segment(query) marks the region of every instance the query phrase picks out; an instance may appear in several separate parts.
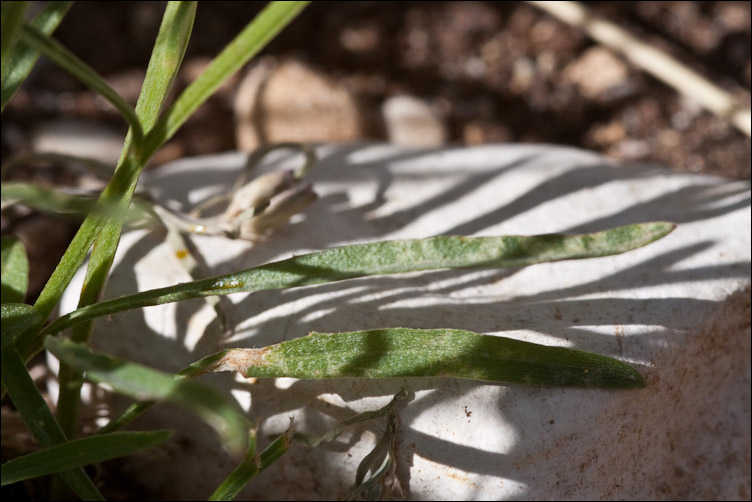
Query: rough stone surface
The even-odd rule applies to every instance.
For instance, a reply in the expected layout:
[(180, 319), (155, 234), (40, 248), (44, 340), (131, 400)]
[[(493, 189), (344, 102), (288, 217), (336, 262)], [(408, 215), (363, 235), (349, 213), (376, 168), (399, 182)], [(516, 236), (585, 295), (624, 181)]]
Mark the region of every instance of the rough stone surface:
[[(173, 372), (207, 354), (226, 346), (258, 347), (306, 335), (310, 331), (343, 331), (384, 327), (459, 328), (602, 353), (630, 362), (646, 376), (647, 388), (631, 391), (536, 388), (440, 379), (299, 381), (290, 379), (240, 381), (226, 374), (203, 378), (245, 406), (252, 420), (260, 419), (259, 443), (284, 430), (291, 415), (302, 432), (321, 433), (348, 415), (383, 405), (403, 386), (411, 398), (399, 408), (397, 477), (408, 499), (749, 499), (750, 487), (750, 183), (679, 173), (646, 164), (616, 165), (585, 151), (548, 146), (516, 145), (414, 150), (378, 145), (322, 146), (320, 165), (310, 174), (321, 197), (305, 214), (264, 241), (248, 242), (205, 237), (193, 239), (216, 275), (301, 253), (351, 243), (442, 234), (488, 235), (594, 231), (638, 221), (671, 220), (679, 225), (671, 235), (646, 247), (619, 256), (486, 271), (441, 271), (369, 278), (297, 289), (231, 295), (224, 303), (237, 327), (233, 336), (223, 338), (212, 309), (201, 299), (113, 315), (96, 323), (94, 342), (99, 349)], [(235, 464), (219, 447), (214, 433), (186, 412), (161, 405), (142, 418), (137, 427), (177, 427), (179, 432), (168, 445), (139, 454), (125, 464), (123, 473), (158, 496), (193, 499), (207, 496)], [(347, 496), (358, 464), (384, 431), (383, 419), (356, 426), (333, 443), (313, 449), (297, 445), (253, 482), (240, 496), (246, 499), (338, 499)], [(158, 232), (139, 230), (123, 236), (106, 297), (112, 297), (190, 280)], [(205, 197), (229, 188), (243, 160), (241, 153), (184, 160), (154, 172), (146, 182), (156, 197), (187, 209)], [(64, 311), (76, 305), (77, 293), (65, 297)], [(120, 408), (126, 402), (112, 398), (110, 406)]]

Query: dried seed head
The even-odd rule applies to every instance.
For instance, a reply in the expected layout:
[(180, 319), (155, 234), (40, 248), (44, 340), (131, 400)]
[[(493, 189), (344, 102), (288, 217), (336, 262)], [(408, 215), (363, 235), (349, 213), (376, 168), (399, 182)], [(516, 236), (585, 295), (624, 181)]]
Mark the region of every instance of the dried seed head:
[(261, 175), (245, 185), (235, 192), (229, 205), (223, 214), (222, 219), (225, 221), (230, 221), (246, 211), (255, 208), (259, 208), (267, 205), (274, 196), (285, 190), (290, 188), (294, 185), (295, 181), (294, 175), (292, 170), (286, 170), (284, 171), (277, 171)]
[(319, 197), (313, 190), (313, 183), (302, 183), (279, 194), (274, 196), (271, 200), (268, 207), (261, 213), (243, 224), (241, 235), (252, 234), (258, 235), (274, 229), (283, 225), (294, 215), (302, 211)]

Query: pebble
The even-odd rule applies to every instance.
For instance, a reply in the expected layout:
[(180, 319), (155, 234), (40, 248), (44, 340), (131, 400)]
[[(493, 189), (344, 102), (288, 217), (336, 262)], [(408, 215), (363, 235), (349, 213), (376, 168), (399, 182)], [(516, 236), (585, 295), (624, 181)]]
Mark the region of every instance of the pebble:
[(447, 134), (445, 125), (434, 109), (429, 103), (414, 96), (401, 95), (388, 98), (382, 105), (382, 112), (389, 142), (399, 145), (427, 147), (440, 146), (446, 142)]
[(365, 136), (361, 122), (359, 104), (354, 96), (334, 79), (301, 61), (291, 60), (279, 62), (270, 58), (262, 60), (248, 72), (241, 83), (234, 104), (237, 146), (240, 150), (251, 151), (260, 145), (268, 142), (297, 141), (345, 142), (361, 139)]
[(633, 87), (628, 80), (628, 68), (625, 62), (608, 50), (602, 47), (597, 46), (589, 49), (580, 57), (564, 69), (564, 77), (576, 86), (585, 97), (600, 100), (609, 99), (614, 94), (623, 94), (619, 91), (622, 87), (627, 89)]

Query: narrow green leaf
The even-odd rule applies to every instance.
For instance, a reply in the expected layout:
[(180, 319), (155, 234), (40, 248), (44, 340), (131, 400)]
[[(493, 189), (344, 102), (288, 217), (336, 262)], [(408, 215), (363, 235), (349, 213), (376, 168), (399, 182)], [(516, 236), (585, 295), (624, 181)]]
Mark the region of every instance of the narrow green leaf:
[(11, 346), (18, 335), (30, 327), (40, 324), (40, 317), (37, 312), (32, 306), (21, 303), (4, 303), (0, 305), (1, 321), (1, 330), (2, 346), (4, 351), (6, 346)]
[(25, 11), (28, 5), (27, 1), (14, 1), (12, 2), (6, 1), (2, 2), (1, 15), (0, 46), (0, 74), (5, 77), (12, 49), (16, 41), (17, 36), (23, 24), (23, 19)]
[[(119, 429), (139, 416), (156, 403), (152, 400), (143, 400), (132, 404), (120, 415), (110, 421), (107, 425), (100, 429), (98, 433), (109, 433)], [(208, 356), (199, 361), (193, 363), (175, 375), (175, 380), (190, 379), (204, 374), (220, 360), (223, 354), (215, 354), (215, 357)]]
[[(172, 1), (167, 4), (147, 69), (135, 110), (146, 134), (150, 131), (156, 122), (172, 87), (175, 78), (181, 65), (192, 31), (197, 5), (196, 1)], [(131, 132), (129, 130), (122, 153), (124, 157), (131, 140)]]
[(148, 136), (145, 152), (148, 157), (170, 138), (207, 98), (214, 93), (216, 89), (254, 56), (296, 16), (309, 2), (305, 1), (278, 1), (271, 3), (239, 34), (225, 48), (196, 80), (190, 84), (165, 113)]
[[(52, 311), (88, 252), (104, 223), (103, 219), (98, 214), (92, 214), (84, 221), (69, 247), (41, 293), (35, 305), (42, 318), (46, 319)], [(133, 155), (126, 155), (112, 179), (98, 200), (98, 204), (112, 204), (119, 201), (125, 206), (129, 201), (139, 174), (150, 156), (167, 139), (163, 133), (157, 133), (158, 125), (151, 131), (150, 136), (160, 138), (156, 143), (152, 141), (152, 149), (142, 153), (137, 160)], [(23, 334), (18, 343), (19, 350), (26, 360), (41, 348), (41, 339), (33, 329)], [(234, 59), (243, 59), (250, 48), (259, 49), (252, 44), (230, 44), (234, 49), (224, 56), (223, 63), (217, 68), (222, 69), (233, 64)], [(266, 24), (280, 28), (294, 16), (289, 11), (286, 16), (281, 16), (284, 21), (280, 24), (279, 15), (273, 16)], [(246, 42), (266, 43), (271, 37), (262, 37), (252, 34), (248, 34), (246, 29), (241, 35)], [(227, 78), (232, 74), (222, 71), (214, 71), (211, 78)], [(297, 7), (297, 2), (290, 2), (288, 7)], [(202, 102), (209, 96), (201, 92)], [(216, 89), (222, 82), (218, 82), (212, 89)], [(301, 8), (295, 8), (296, 14)], [(199, 101), (192, 109), (199, 106)], [(282, 11), (288, 11), (283, 6)]]
[[(0, 303), (4, 304), (9, 303), (22, 303), (26, 295), (28, 284), (28, 261), (23, 243), (14, 237), (6, 236), (2, 236), (0, 243), (1, 252), (0, 273)], [(3, 184), (3, 189), (5, 189), (5, 184)]]
[[(136, 113), (145, 131), (149, 130), (154, 124), (169, 93), (182, 61), (192, 29), (196, 8), (196, 2), (169, 2), (166, 8), (136, 108)], [(78, 306), (81, 307), (95, 303), (99, 300), (117, 248), (124, 220), (120, 217), (111, 217), (106, 222), (94, 244), (82, 288)], [(71, 438), (77, 429), (77, 414), (80, 392), (81, 374), (62, 364), (59, 373), (61, 393), (58, 403), (58, 414), (64, 431)], [(85, 343), (90, 339), (92, 323), (88, 322), (75, 327), (71, 335), (73, 341)], [(130, 180), (122, 205), (131, 197), (136, 185), (139, 171)], [(132, 129), (127, 136), (121, 157), (121, 163), (126, 159), (131, 139)]]
[(249, 445), (242, 461), (224, 481), (220, 485), (208, 499), (209, 501), (222, 500), (233, 500), (237, 495), (260, 470), (259, 459), (256, 453), (256, 431), (254, 427), (249, 433)]
[(232, 473), (228, 476), (208, 499), (211, 501), (228, 501), (233, 500), (246, 485), (258, 474), (270, 466), (283, 455), (287, 452), (291, 444), (294, 433), (294, 425), (291, 419), (291, 424), (287, 431), (276, 438), (267, 448), (262, 451), (260, 455), (255, 454), (255, 444), (253, 454), (250, 449), (244, 459)]
[(75, 216), (83, 219), (92, 209), (96, 200), (93, 196), (71, 194), (56, 190), (51, 190), (35, 184), (22, 182), (4, 182), (0, 188), (3, 207), (17, 203), (25, 205), (45, 213), (62, 216)]
[(238, 371), (246, 377), (290, 377), (308, 379), (343, 378), (376, 378), (445, 377), (535, 385), (614, 388), (639, 388), (645, 385), (641, 375), (627, 364), (609, 357), (567, 348), (547, 346), (495, 336), (483, 335), (468, 331), (448, 329), (418, 329), (395, 328), (330, 334), (318, 333), (263, 348), (228, 349), (211, 371)]
[(47, 337), (44, 344), (47, 349), (59, 359), (78, 371), (86, 372), (86, 379), (94, 382), (107, 384), (117, 392), (139, 399), (167, 400), (179, 404), (188, 408), (217, 430), (227, 448), (235, 452), (242, 451), (251, 425), (238, 408), (224, 399), (212, 389), (197, 382), (175, 379), (174, 376), (139, 365), (93, 352), (82, 345), (63, 339)]
[(77, 156), (54, 152), (23, 152), (15, 155), (2, 163), (0, 174), (1, 179), (6, 179), (8, 173), (20, 165), (27, 165), (37, 163), (51, 163), (76, 164), (88, 169), (93, 173), (108, 180), (112, 175), (114, 170), (112, 165), (110, 165), (97, 159)]
[[(7, 386), (8, 392), (17, 410), (36, 439), (45, 448), (65, 443), (67, 439), (32, 380), (15, 346), (3, 344), (0, 359), (0, 369), (3, 383)], [(69, 487), (83, 500), (104, 500), (94, 484), (82, 468), (78, 467), (59, 473)], [(17, 335), (14, 333), (3, 333), (3, 337)], [(5, 319), (3, 319), (3, 327), (5, 332)], [(3, 305), (3, 314), (5, 314), (5, 305)]]
[(60, 472), (73, 468), (102, 462), (134, 453), (140, 450), (156, 446), (166, 441), (170, 436), (170, 431), (162, 431), (138, 432), (122, 432), (79, 439), (55, 446), (11, 460), (2, 465), (1, 471), (2, 479), (2, 486), (32, 478)]
[[(1, 101), (0, 110), (4, 109), (8, 101), (21, 85), (27, 77), (39, 56), (39, 51), (20, 41), (11, 50), (7, 71), (7, 75), (3, 72), (2, 87), (0, 91)], [(46, 4), (43, 10), (29, 23), (48, 36), (55, 30), (66, 14), (73, 2), (67, 1), (54, 1)]]
[(32, 25), (26, 24), (21, 31), (21, 38), (26, 44), (43, 53), (53, 61), (110, 102), (120, 113), (132, 129), (139, 151), (143, 141), (143, 129), (133, 109), (107, 82), (85, 63), (56, 41)]
[(572, 235), (552, 234), (532, 236), (482, 237), (439, 236), (424, 239), (387, 241), (341, 247), (304, 255), (222, 276), (143, 292), (103, 302), (76, 310), (56, 320), (44, 331), (48, 334), (53, 334), (86, 320), (125, 310), (213, 295), (304, 286), (367, 276), (449, 268), (492, 268), (512, 266), (523, 266), (552, 261), (598, 257), (622, 253), (645, 245), (666, 235), (676, 227), (668, 222), (652, 222), (624, 226), (596, 233)]

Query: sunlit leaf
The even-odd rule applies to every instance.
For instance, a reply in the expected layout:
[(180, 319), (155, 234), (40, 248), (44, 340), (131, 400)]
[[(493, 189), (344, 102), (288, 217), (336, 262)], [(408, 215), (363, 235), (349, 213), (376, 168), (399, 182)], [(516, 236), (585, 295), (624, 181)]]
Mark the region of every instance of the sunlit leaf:
[(621, 253), (643, 246), (664, 236), (674, 229), (675, 225), (665, 222), (652, 222), (622, 226), (596, 233), (575, 235), (553, 234), (532, 236), (478, 237), (440, 236), (423, 239), (387, 241), (346, 246), (299, 256), (222, 276), (143, 292), (103, 302), (79, 309), (64, 316), (48, 326), (44, 333), (55, 333), (86, 320), (121, 311), (214, 295), (305, 286), (360, 277), (447, 268), (479, 269), (529, 265), (561, 260), (599, 257)]
[(247, 377), (288, 377), (308, 379), (357, 378), (445, 377), (536, 385), (617, 388), (637, 388), (645, 386), (641, 375), (627, 364), (609, 357), (562, 347), (547, 346), (498, 336), (485, 335), (463, 330), (390, 328), (385, 329), (339, 333), (313, 333), (308, 336), (261, 348), (226, 349), (219, 360), (212, 356), (215, 361), (208, 371), (237, 371)]

